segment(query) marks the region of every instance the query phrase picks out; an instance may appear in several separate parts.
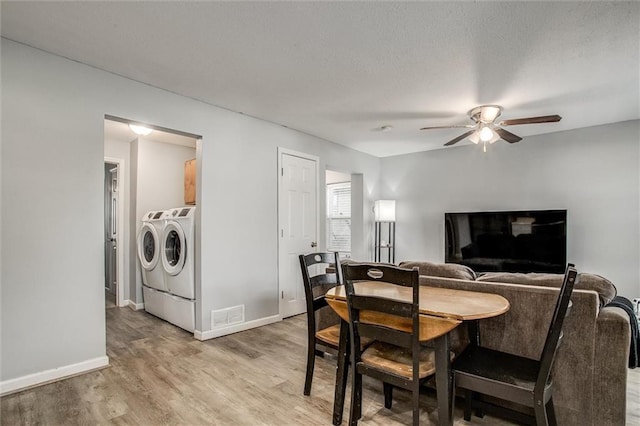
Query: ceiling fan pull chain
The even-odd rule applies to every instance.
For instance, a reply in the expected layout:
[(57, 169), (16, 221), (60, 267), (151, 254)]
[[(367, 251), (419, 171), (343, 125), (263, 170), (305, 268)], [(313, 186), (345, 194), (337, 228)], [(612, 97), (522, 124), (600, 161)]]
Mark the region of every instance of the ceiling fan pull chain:
[(486, 142), (487, 141), (483, 142), (483, 152), (486, 153)]

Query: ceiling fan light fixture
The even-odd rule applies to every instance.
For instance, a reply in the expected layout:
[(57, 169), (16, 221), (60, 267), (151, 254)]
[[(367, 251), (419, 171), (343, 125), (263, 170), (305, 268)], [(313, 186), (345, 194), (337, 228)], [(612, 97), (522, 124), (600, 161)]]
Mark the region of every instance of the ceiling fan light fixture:
[(503, 108), (498, 105), (480, 105), (468, 111), (468, 116), (475, 123), (472, 125), (462, 125), (428, 126), (419, 130), (445, 129), (452, 128), (464, 128), (471, 129), (445, 143), (444, 146), (451, 146), (465, 139), (468, 139), (475, 144), (483, 143), (483, 148), (486, 153), (486, 146), (487, 142), (491, 144), (499, 140), (503, 140), (511, 144), (519, 142), (523, 138), (504, 129), (504, 126), (527, 124), (552, 123), (560, 121), (562, 117), (558, 115), (551, 115), (521, 118), (505, 120), (496, 123), (496, 119), (501, 115)]

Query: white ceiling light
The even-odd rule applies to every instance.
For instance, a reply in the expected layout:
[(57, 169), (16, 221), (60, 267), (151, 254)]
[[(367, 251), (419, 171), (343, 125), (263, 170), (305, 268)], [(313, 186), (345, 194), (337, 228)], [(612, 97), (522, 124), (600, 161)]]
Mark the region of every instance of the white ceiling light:
[(142, 136), (145, 136), (151, 133), (153, 130), (144, 126), (139, 125), (129, 124), (130, 129), (135, 133)]
[(479, 121), (486, 123), (493, 123), (497, 117), (501, 115), (502, 107), (495, 105), (485, 105), (483, 106), (474, 108), (470, 113), (471, 116), (475, 115), (479, 113)]
[(482, 142), (487, 142), (491, 140), (494, 136), (494, 132), (487, 125), (480, 130), (479, 137)]

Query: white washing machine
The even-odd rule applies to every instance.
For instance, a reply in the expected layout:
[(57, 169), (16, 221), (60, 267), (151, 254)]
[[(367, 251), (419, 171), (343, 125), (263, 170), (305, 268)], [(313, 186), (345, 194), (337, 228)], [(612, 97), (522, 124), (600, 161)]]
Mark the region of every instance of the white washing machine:
[(157, 266), (164, 276), (165, 288), (160, 291), (143, 285), (143, 292), (146, 311), (191, 332), (195, 330), (195, 211), (195, 207), (180, 207), (164, 212), (165, 223), (160, 238), (160, 260)]
[(142, 277), (144, 285), (162, 291), (166, 291), (165, 276), (161, 261), (162, 239), (165, 223), (165, 211), (150, 211), (143, 216), (141, 229), (138, 235), (138, 256), (140, 260), (142, 268)]
[(195, 218), (195, 207), (189, 206), (167, 210), (166, 219), (162, 240), (162, 262), (164, 269), (166, 286), (169, 293), (191, 300), (195, 299)]

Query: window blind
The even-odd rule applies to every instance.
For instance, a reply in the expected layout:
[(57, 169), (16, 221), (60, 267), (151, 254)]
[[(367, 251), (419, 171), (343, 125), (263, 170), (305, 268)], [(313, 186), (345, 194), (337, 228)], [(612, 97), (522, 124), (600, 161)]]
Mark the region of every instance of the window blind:
[(343, 183), (327, 184), (327, 249), (331, 251), (337, 251), (341, 253), (350, 253), (351, 245), (351, 182), (344, 182)]

